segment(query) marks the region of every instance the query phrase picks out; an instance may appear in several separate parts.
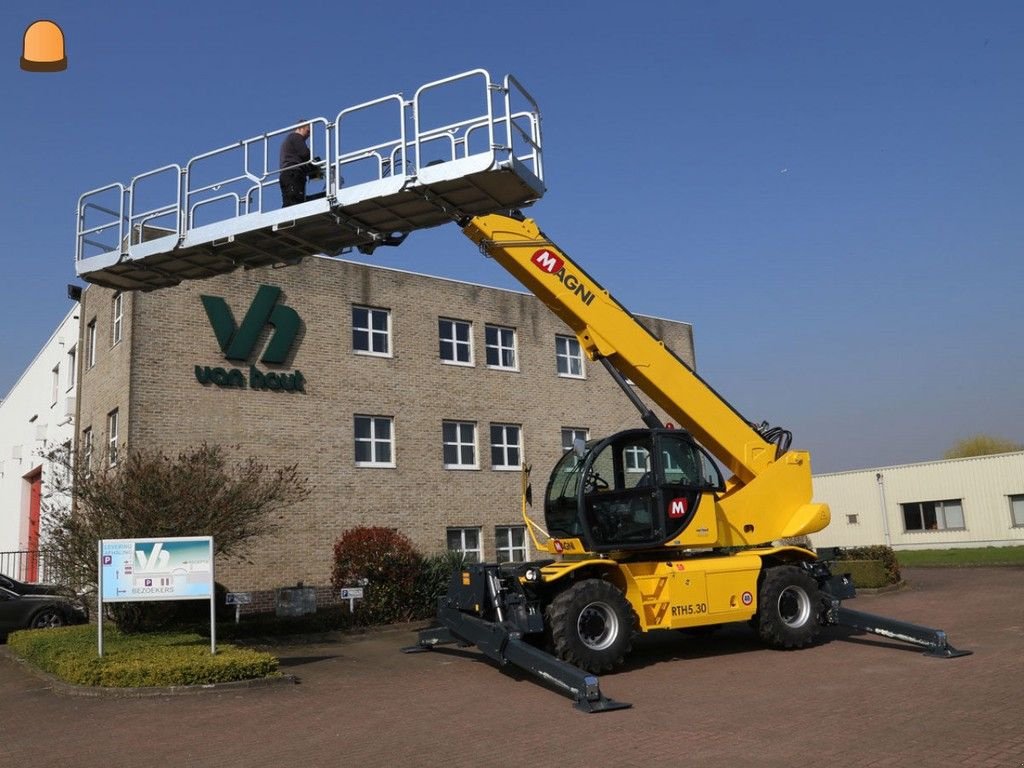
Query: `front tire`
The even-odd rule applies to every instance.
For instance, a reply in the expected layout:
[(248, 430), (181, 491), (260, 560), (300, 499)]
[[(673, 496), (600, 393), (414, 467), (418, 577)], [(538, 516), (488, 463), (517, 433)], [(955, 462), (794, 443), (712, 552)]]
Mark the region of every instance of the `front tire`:
[(33, 629), (50, 628), (62, 627), (67, 623), (63, 615), (58, 610), (51, 608), (45, 608), (34, 615), (30, 622), (29, 627)]
[(795, 649), (804, 647), (814, 642), (821, 630), (820, 613), (821, 596), (815, 579), (798, 567), (786, 565), (767, 569), (759, 591), (759, 605), (757, 617), (757, 628), (760, 638), (771, 647), (779, 649)]
[(609, 671), (620, 665), (630, 650), (636, 619), (633, 609), (621, 591), (611, 583), (598, 579), (586, 579), (575, 584), (558, 595), (547, 608), (546, 614), (555, 655), (589, 672), (598, 673)]

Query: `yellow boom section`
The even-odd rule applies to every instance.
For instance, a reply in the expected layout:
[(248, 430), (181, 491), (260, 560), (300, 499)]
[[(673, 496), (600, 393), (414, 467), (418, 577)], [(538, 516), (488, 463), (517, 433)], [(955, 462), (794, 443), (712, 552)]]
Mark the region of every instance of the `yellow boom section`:
[(474, 217), (463, 232), (528, 288), (574, 331), (590, 359), (606, 358), (620, 371), (721, 460), (742, 482), (749, 482), (775, 458), (776, 447), (763, 439), (727, 402), (651, 333), (567, 255), (544, 236), (532, 219), (519, 220), (498, 214)]

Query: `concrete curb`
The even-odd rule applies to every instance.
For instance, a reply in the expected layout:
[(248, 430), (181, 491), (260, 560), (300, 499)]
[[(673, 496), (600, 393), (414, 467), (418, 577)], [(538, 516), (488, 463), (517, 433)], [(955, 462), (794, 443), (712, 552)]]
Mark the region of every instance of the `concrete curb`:
[(899, 583), (876, 588), (866, 588), (856, 587), (857, 595), (872, 595), (883, 594), (901, 591), (911, 588), (909, 582), (903, 578)]

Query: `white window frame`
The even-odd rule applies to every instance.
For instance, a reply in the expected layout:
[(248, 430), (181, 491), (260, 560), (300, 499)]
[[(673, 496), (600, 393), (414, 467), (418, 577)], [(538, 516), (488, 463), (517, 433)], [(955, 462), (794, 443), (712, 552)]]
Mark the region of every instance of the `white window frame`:
[(93, 453), (93, 432), (91, 427), (87, 427), (82, 430), (82, 458), (85, 471), (89, 472), (91, 468)]
[(108, 454), (108, 464), (111, 468), (116, 465), (118, 460), (118, 446), (119, 412), (116, 408), (107, 414)]
[(589, 429), (576, 427), (561, 427), (561, 442), (563, 453), (568, 452), (574, 449), (575, 440), (582, 438), (585, 442), (589, 441)]
[(77, 346), (73, 344), (69, 349), (66, 356), (67, 369), (67, 391), (71, 391), (74, 389), (76, 377), (76, 368)]
[[(446, 545), (449, 551), (454, 551), (462, 553), (466, 561), (480, 563), (484, 562), (482, 529), (479, 527), (471, 527), (448, 527), (446, 531)], [(475, 534), (476, 538), (476, 547), (470, 547), (466, 540), (466, 534), (471, 532)], [(452, 548), (452, 536), (457, 533), (459, 539), (458, 546)]]
[(90, 369), (96, 365), (96, 319), (95, 317), (87, 323), (85, 337), (86, 351), (85, 368)]
[[(490, 324), (485, 324), (485, 358), (487, 367), (496, 370), (519, 371), (519, 361), (517, 345), (517, 333), (515, 328)], [(503, 361), (506, 353), (511, 354), (511, 365), (506, 365)], [(492, 364), (489, 359), (492, 352), (496, 353), (498, 362)], [(503, 333), (511, 334), (511, 343), (506, 345)], [(490, 337), (492, 331), (496, 333), (493, 344)]]
[[(497, 471), (520, 471), (523, 460), (523, 451), (522, 426), (517, 424), (501, 423), (490, 423), (491, 468)], [(496, 451), (500, 460), (496, 462)]]
[(117, 344), (123, 339), (123, 293), (119, 292), (114, 295), (112, 302), (112, 340), (111, 347)]
[(60, 390), (60, 363), (54, 366), (51, 372), (51, 407), (55, 406), (58, 401)]
[(1024, 527), (1024, 494), (1010, 494), (1008, 500), (1010, 505), (1011, 521), (1011, 526), (1017, 528)]
[[(572, 336), (556, 335), (556, 369), (559, 377), (581, 379), (585, 378), (585, 367), (582, 350), (578, 339)], [(574, 362), (578, 368), (578, 372), (573, 372)]]
[(631, 445), (626, 447), (623, 453), (625, 468), (626, 473), (633, 473), (642, 474), (650, 471), (650, 455), (648, 450), (639, 445)]
[[(391, 310), (363, 305), (352, 305), (352, 349), (355, 354), (389, 358), (393, 355)], [(368, 349), (362, 349), (357, 346), (356, 333), (365, 333)], [(366, 319), (367, 325), (357, 325), (356, 314), (359, 310), (367, 312)], [(382, 330), (374, 327), (374, 318), (382, 315), (385, 319), (386, 328)], [(386, 350), (382, 352), (374, 349), (374, 339), (384, 338)]]
[[(460, 470), (479, 470), (479, 454), (477, 442), (477, 426), (476, 422), (449, 420), (443, 420), (442, 425), (442, 435), (443, 451), (442, 456), (445, 469)], [(445, 449), (449, 447), (455, 447), (457, 463), (449, 463), (444, 455)], [(463, 450), (466, 446), (472, 449), (473, 463), (463, 463)], [(454, 425), (456, 429), (455, 440), (450, 440), (445, 436), (446, 428)], [(471, 440), (466, 441), (464, 431), (467, 426), (472, 432)]]
[[(529, 541), (525, 525), (505, 525), (495, 527), (495, 545), (497, 562), (526, 562), (529, 558)], [(516, 544), (513, 537), (513, 533), (518, 533), (522, 539), (522, 544)]]
[[(358, 458), (358, 448), (360, 443), (366, 443), (369, 447), (371, 459), (366, 461), (355, 460), (355, 466), (359, 467), (396, 468), (395, 453), (394, 417), (356, 414), (353, 419), (354, 455)], [(390, 459), (386, 461), (377, 460), (377, 447), (386, 444)], [(360, 421), (368, 421), (369, 431), (369, 437), (360, 437), (358, 433), (358, 426)], [(387, 436), (380, 436), (378, 432), (383, 424), (387, 424)]]
[[(468, 321), (445, 317), (440, 317), (438, 321), (439, 355), (442, 364), (466, 367), (471, 367), (475, 366), (474, 357), (472, 323)], [(458, 339), (457, 328), (465, 328), (466, 340)], [(445, 344), (450, 345), (454, 358), (445, 357)], [(464, 350), (468, 356), (468, 360), (457, 359), (459, 350)]]
[[(944, 531), (956, 531), (967, 530), (965, 512), (962, 499), (943, 499), (901, 503), (900, 508), (904, 526), (904, 532), (911, 534)], [(924, 527), (920, 528), (908, 528), (906, 524), (906, 512), (909, 507), (917, 507), (917, 512)], [(947, 526), (947, 518), (946, 507), (952, 508), (959, 507), (959, 513), (963, 524), (958, 526)], [(934, 505), (936, 528), (925, 527), (925, 517), (923, 505)]]

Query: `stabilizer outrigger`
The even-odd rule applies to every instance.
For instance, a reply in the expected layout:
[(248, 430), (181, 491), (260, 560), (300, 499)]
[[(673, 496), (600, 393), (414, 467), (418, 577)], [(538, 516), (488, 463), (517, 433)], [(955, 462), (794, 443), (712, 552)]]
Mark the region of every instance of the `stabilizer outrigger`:
[(528, 634), (543, 638), (544, 618), (538, 607), (530, 604), (519, 579), (544, 564), (532, 563), (511, 564), (471, 564), (454, 573), (446, 596), (440, 599), (437, 620), (441, 626), (420, 631), (417, 645), (402, 649), (407, 653), (422, 652), (446, 644), (473, 645), (501, 666), (512, 665), (527, 672), (572, 699), (576, 708), (587, 714), (629, 708), (631, 704), (608, 699), (601, 691), (598, 677), (561, 660), (524, 639)]

